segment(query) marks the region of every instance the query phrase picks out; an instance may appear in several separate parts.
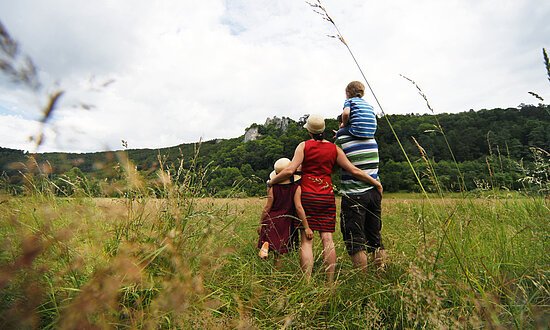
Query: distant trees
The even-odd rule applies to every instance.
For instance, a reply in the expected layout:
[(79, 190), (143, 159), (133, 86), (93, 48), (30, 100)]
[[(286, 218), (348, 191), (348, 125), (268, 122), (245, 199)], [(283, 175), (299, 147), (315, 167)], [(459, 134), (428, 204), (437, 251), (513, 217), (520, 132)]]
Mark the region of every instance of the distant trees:
[[(441, 129), (437, 125), (433, 115), (390, 115), (378, 119), (379, 127), (376, 135), (380, 152), (380, 175), (386, 191), (419, 191), (419, 185), (403, 153), (388, 125), (390, 121), (425, 188), (431, 191), (461, 191), (461, 174), (467, 191), (487, 187), (525, 190), (532, 186), (541, 187), (539, 179), (550, 176), (544, 164), (550, 162), (547, 155), (550, 148), (550, 106), (541, 104), (536, 106), (523, 104), (516, 108), (471, 111), (454, 114), (437, 114)], [(243, 137), (182, 145), (157, 150), (141, 149), (124, 151), (144, 180), (153, 183), (158, 179), (157, 172), (162, 168), (171, 168), (175, 175), (180, 164), (185, 171), (204, 171), (204, 184), (200, 187), (205, 195), (224, 196), (265, 195), (265, 183), (275, 161), (281, 157), (292, 158), (296, 145), (309, 137), (302, 127), (305, 116), (297, 122), (291, 120), (285, 131), (273, 124), (263, 125), (254, 124), (261, 135), (257, 140), (243, 142)], [(37, 163), (51, 163), (51, 173), (46, 173), (49, 180), (59, 187), (57, 194), (68, 195), (79, 193), (116, 196), (124, 190), (124, 173), (120, 171), (119, 154), (112, 152), (82, 154), (50, 153), (34, 155)], [(11, 193), (21, 193), (24, 182), (21, 173), (25, 173), (28, 155), (22, 151), (0, 148), (0, 164), (3, 175), (0, 188)], [(334, 119), (327, 119), (326, 137), (330, 140), (339, 123)], [(527, 176), (540, 178), (534, 181), (522, 180)], [(543, 151), (535, 158), (533, 147)], [(424, 158), (419, 154), (419, 144), (425, 152)], [(336, 186), (339, 182), (337, 172), (333, 177)]]

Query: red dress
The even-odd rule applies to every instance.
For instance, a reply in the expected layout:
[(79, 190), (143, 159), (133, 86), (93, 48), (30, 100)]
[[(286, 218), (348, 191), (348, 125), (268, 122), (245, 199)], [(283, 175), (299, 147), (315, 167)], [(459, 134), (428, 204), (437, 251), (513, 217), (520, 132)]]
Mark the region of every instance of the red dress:
[(275, 251), (280, 254), (286, 253), (297, 243), (293, 240), (298, 237), (293, 235), (294, 229), (293, 219), (296, 217), (296, 213), (293, 199), (298, 185), (293, 183), (289, 184), (279, 184), (273, 185), (273, 204), (267, 216), (262, 219), (260, 235), (258, 243), (258, 249), (265, 241), (269, 242), (269, 249)]
[(301, 183), (302, 195), (301, 199), (310, 228), (315, 231), (328, 232), (335, 232), (336, 210), (335, 200), (331, 176), (332, 171), (336, 163), (337, 153), (336, 146), (332, 143), (313, 140), (309, 140), (305, 142), (304, 157), (302, 164), (302, 176)]

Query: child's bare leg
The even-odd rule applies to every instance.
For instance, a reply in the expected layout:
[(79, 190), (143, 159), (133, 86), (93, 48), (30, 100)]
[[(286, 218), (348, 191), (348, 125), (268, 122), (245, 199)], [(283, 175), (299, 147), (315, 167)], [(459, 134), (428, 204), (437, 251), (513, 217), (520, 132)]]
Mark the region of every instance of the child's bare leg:
[(327, 277), (327, 281), (331, 283), (334, 281), (334, 276), (336, 261), (336, 255), (335, 248), (331, 232), (320, 232), (321, 237), (323, 246), (323, 253), (324, 261), (326, 269)]
[(314, 260), (313, 255), (313, 239), (308, 239), (305, 234), (305, 230), (301, 230), (300, 254), (300, 264), (303, 271), (307, 280), (309, 281), (311, 277)]

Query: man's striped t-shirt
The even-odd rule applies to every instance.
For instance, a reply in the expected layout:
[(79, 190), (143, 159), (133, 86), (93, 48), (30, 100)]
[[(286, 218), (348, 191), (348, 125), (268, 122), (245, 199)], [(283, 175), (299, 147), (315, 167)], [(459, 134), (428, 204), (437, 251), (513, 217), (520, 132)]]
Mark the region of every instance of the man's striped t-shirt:
[[(351, 163), (368, 174), (375, 179), (378, 180), (378, 171), (379, 161), (378, 146), (375, 139), (359, 139), (342, 131), (340, 131), (336, 138), (336, 144), (341, 147)], [(341, 174), (341, 185), (340, 192), (345, 195), (361, 194), (374, 187), (373, 186), (358, 179), (357, 179), (348, 172), (342, 169)]]
[(351, 134), (357, 137), (364, 138), (373, 138), (377, 128), (377, 122), (373, 107), (363, 99), (359, 97), (353, 97), (344, 101), (344, 108), (348, 107), (350, 110), (349, 129)]

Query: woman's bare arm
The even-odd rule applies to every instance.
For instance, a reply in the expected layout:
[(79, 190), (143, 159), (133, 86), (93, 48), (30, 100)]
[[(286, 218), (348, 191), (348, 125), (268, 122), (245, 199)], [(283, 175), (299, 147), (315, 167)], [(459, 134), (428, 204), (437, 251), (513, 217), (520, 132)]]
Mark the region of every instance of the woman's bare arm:
[(308, 239), (312, 239), (313, 237), (313, 231), (310, 229), (304, 209), (301, 202), (301, 188), (299, 185), (294, 195), (294, 203), (296, 211), (296, 212), (301, 221), (305, 231), (305, 234)]
[(274, 178), (269, 181), (269, 184), (272, 185), (279, 183), (289, 178), (295, 173), (297, 169), (301, 164), (303, 160), (304, 156), (304, 149), (305, 143), (301, 142), (296, 148), (293, 158), (289, 166), (277, 174)]

